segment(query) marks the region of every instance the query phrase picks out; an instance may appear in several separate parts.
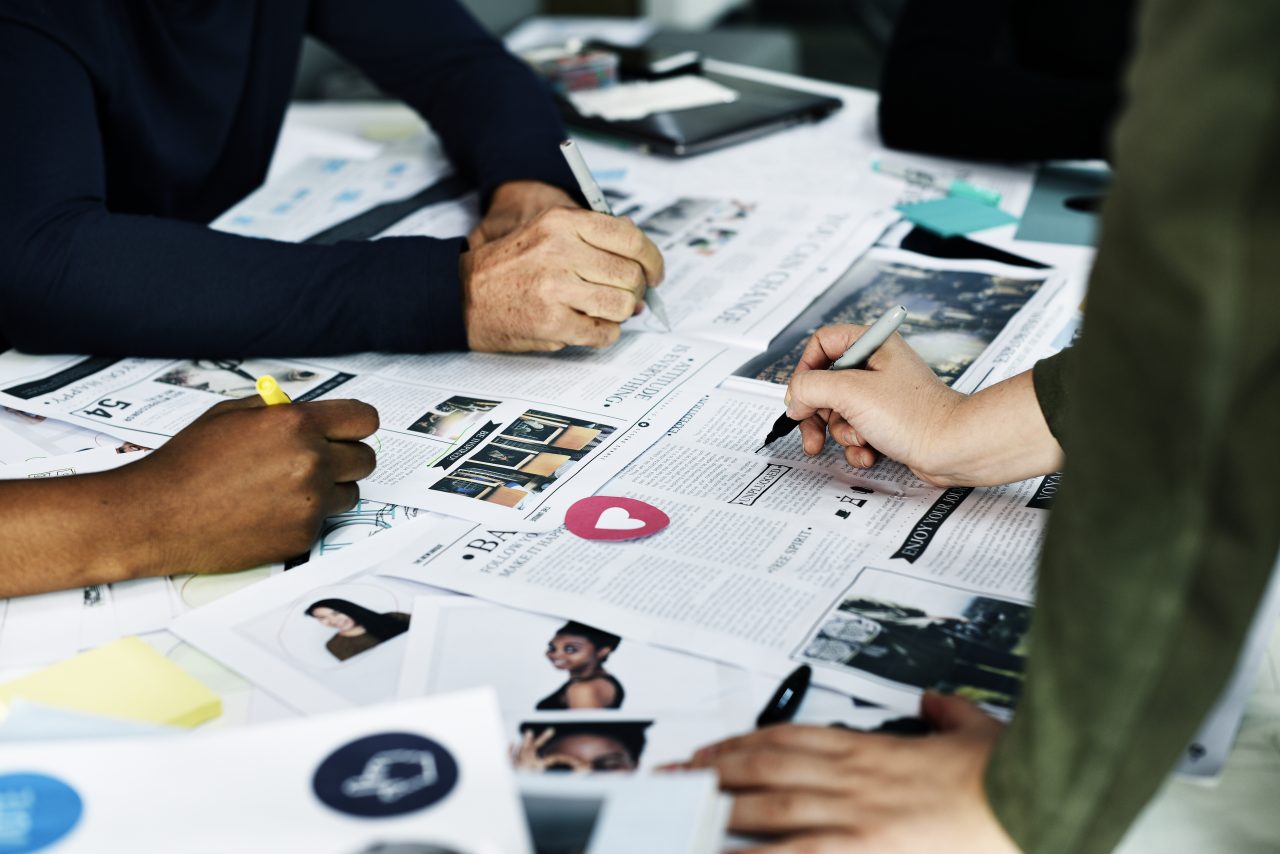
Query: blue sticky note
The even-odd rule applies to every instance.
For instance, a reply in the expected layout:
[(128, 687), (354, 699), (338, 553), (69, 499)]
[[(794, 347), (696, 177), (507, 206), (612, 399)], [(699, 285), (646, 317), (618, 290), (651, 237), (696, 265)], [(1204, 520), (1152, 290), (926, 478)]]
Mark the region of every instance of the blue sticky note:
[(908, 221), (944, 237), (960, 235), (1017, 222), (1017, 218), (997, 208), (966, 198), (950, 196), (938, 199), (900, 205), (896, 208)]

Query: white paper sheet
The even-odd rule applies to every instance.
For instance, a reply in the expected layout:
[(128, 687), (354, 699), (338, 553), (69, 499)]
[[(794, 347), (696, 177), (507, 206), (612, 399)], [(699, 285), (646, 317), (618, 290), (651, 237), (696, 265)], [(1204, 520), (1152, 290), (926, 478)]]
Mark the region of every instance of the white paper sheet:
[[(145, 853), (181, 850), (267, 852), (294, 850), (348, 854), (379, 851), (379, 844), (409, 841), (478, 854), (527, 854), (531, 848), (514, 780), (502, 750), (500, 722), (492, 696), (484, 691), (406, 702), (356, 712), (217, 733), (7, 747), (0, 754), (0, 803), (4, 804), (6, 838), (33, 838), (59, 820), (73, 825), (56, 850), (71, 852), (99, 852), (109, 849)], [(78, 821), (48, 793), (57, 783), (70, 789), (81, 807)], [(53, 783), (32, 780), (31, 774), (53, 779)]]
[[(419, 541), (437, 521), (414, 519), (360, 545), (311, 562), (306, 568), (277, 575), (185, 614), (172, 623), (170, 631), (303, 713), (316, 713), (389, 701), (396, 696), (415, 598), (429, 591), (416, 584), (378, 574), (378, 565)], [(380, 639), (370, 627), (368, 638), (342, 638), (341, 631), (310, 613), (315, 603), (337, 599), (373, 613), (388, 629)]]
[(395, 148), (368, 160), (339, 156), (308, 157), (251, 194), (218, 217), (209, 225), (216, 230), (248, 236), (295, 242), (304, 240), (381, 204), (408, 198), (449, 174), (451, 167), (434, 136), (426, 136), (410, 150)]
[(220, 400), (254, 394), (254, 378), (270, 372), (295, 401), (339, 397), (360, 398), (378, 409), (382, 427), (370, 442), (378, 452), (378, 469), (361, 484), (362, 494), (371, 499), (527, 529), (547, 529), (559, 524), (569, 503), (593, 493), (745, 359), (745, 352), (722, 344), (674, 336), (627, 334), (609, 350), (518, 356), (475, 353), (402, 356), (375, 353), (314, 360), (162, 360), (27, 356), (11, 351), (0, 355), (0, 402), (18, 402), (77, 424), (93, 425), (122, 438), (157, 447)]

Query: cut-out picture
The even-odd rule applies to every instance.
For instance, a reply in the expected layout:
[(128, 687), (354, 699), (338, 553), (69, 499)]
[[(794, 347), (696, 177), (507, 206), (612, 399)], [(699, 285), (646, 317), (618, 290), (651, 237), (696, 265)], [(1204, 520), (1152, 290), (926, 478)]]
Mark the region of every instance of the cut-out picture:
[(541, 773), (560, 772), (564, 773), (631, 772), (638, 768), (646, 743), (646, 731), (654, 721), (557, 721), (553, 722), (527, 722), (520, 725), (521, 741), (512, 750), (514, 764), (517, 769)]
[(546, 656), (553, 667), (566, 674), (568, 680), (554, 692), (537, 703), (536, 710), (620, 709), (626, 694), (622, 683), (604, 668), (606, 661), (622, 642), (620, 637), (571, 620), (560, 627), (548, 642)]
[(918, 688), (956, 694), (997, 709), (1012, 710), (1020, 693), (1026, 659), (1026, 639), (1032, 614), (1029, 605), (978, 595), (944, 585), (877, 570), (863, 571), (837, 608), (826, 617), (799, 657), (816, 665), (846, 668), (869, 676)]
[(233, 398), (255, 396), (257, 377), (271, 373), (281, 388), (290, 398), (295, 399), (335, 375), (323, 376), (316, 371), (264, 361), (250, 361), (234, 359), (193, 360), (172, 368), (156, 378), (156, 382)]
[(487, 415), (499, 405), (500, 401), (484, 400), (461, 396), (455, 396), (435, 405), (409, 426), (409, 430), (434, 436), (451, 441), (458, 439), (474, 427), (483, 423)]
[(389, 639), (407, 631), (410, 623), (410, 614), (401, 612), (378, 613), (348, 600), (335, 598), (319, 599), (307, 607), (304, 613), (335, 631), (325, 644), (325, 648), (339, 661), (344, 661), (369, 650)]

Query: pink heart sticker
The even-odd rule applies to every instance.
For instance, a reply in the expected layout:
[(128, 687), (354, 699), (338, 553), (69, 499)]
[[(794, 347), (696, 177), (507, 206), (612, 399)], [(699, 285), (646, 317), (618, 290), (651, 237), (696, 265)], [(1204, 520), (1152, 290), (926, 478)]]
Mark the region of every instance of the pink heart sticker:
[(661, 510), (643, 501), (626, 497), (597, 495), (582, 499), (573, 504), (566, 513), (565, 524), (569, 531), (582, 538), (590, 540), (625, 540), (649, 536), (665, 528), (670, 522), (669, 517)]

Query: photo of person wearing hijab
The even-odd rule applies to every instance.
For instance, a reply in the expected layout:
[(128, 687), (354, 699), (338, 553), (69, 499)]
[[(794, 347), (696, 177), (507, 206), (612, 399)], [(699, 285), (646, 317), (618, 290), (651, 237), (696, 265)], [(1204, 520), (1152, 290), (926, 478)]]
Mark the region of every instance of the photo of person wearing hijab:
[(521, 744), (513, 750), (513, 763), (517, 769), (544, 773), (551, 772), (585, 773), (598, 772), (630, 772), (636, 770), (647, 742), (646, 731), (653, 721), (619, 721), (615, 722), (590, 722), (522, 723), (521, 728)]
[(603, 668), (607, 658), (620, 645), (621, 637), (577, 622), (571, 621), (559, 628), (547, 644), (546, 656), (552, 666), (567, 673), (569, 679), (557, 690), (537, 703), (536, 709), (540, 711), (582, 709), (620, 709), (626, 694), (618, 679)]
[(344, 599), (319, 599), (306, 609), (305, 613), (336, 632), (325, 644), (327, 650), (340, 661), (345, 661), (407, 631), (410, 623), (410, 614), (400, 612), (378, 613)]

